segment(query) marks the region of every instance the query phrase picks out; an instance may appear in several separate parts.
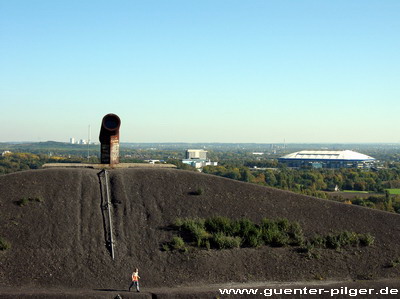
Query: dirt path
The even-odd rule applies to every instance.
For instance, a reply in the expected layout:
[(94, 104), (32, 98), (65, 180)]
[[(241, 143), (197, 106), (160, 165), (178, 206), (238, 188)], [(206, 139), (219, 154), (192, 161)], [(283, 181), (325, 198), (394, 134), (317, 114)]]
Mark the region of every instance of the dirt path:
[[(189, 286), (183, 286), (172, 288), (148, 288), (142, 287), (141, 293), (119, 289), (67, 289), (63, 288), (35, 289), (31, 289), (28, 287), (17, 289), (10, 287), (0, 287), (0, 298), (115, 298), (119, 295), (122, 298), (263, 298), (267, 297), (276, 298), (350, 298), (354, 297), (359, 298), (398, 298), (400, 293), (400, 280), (396, 279), (383, 279), (385, 280), (363, 281), (313, 281), (291, 282), (269, 282), (235, 283)], [(255, 294), (239, 294), (233, 295), (221, 294), (220, 290), (224, 289), (241, 290), (247, 289), (250, 292), (258, 292)], [(300, 290), (306, 289), (308, 290), (313, 289), (323, 289), (325, 293), (315, 295), (306, 293), (300, 294)], [(358, 293), (362, 289), (369, 290), (373, 290), (369, 295), (353, 294), (357, 289)], [(290, 290), (292, 294), (284, 294), (284, 290)], [(398, 294), (389, 294), (398, 290)], [(293, 290), (297, 290), (295, 295)]]

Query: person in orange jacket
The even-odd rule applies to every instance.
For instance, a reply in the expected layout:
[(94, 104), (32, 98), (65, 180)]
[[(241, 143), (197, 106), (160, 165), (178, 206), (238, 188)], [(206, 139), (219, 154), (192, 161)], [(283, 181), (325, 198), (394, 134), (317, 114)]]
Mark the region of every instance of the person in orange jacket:
[(134, 285), (136, 288), (137, 292), (140, 292), (139, 287), (139, 282), (140, 276), (138, 274), (138, 269), (136, 268), (134, 272), (132, 274), (132, 282), (129, 288), (129, 292), (130, 290)]

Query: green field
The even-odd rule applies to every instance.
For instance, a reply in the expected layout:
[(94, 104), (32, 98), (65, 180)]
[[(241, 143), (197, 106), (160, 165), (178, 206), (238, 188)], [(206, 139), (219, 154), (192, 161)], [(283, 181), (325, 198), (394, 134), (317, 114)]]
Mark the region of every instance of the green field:
[(384, 189), (388, 191), (390, 191), (388, 192), (392, 195), (400, 195), (400, 189)]

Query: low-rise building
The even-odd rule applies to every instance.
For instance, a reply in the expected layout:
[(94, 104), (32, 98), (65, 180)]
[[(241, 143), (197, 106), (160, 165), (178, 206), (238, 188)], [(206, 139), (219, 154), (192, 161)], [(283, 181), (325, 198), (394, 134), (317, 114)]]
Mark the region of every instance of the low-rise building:
[(206, 160), (207, 158), (207, 151), (200, 149), (187, 149), (186, 152), (185, 159), (189, 160), (193, 159), (197, 159)]
[(219, 162), (213, 162), (208, 159), (207, 158), (207, 151), (199, 149), (187, 149), (186, 152), (185, 159), (182, 160), (182, 163), (190, 165), (200, 170), (204, 167), (207, 166), (217, 166)]

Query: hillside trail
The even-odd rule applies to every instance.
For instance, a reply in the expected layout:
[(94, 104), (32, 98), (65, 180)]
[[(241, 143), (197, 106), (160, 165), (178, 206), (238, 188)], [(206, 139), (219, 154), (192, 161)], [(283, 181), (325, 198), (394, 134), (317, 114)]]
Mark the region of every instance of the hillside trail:
[[(373, 289), (372, 295), (357, 295), (357, 298), (380, 298), (384, 295), (384, 298), (398, 298), (398, 295), (383, 294), (377, 293), (381, 290), (397, 289), (400, 293), (400, 281), (397, 279), (379, 279), (381, 280), (361, 281), (339, 280), (288, 281), (286, 282), (272, 281), (263, 281), (243, 283), (234, 282), (217, 284), (202, 284), (161, 288), (147, 288), (142, 285), (140, 294), (134, 291), (130, 292), (126, 289), (113, 288), (105, 289), (82, 289), (60, 288), (38, 288), (32, 289), (26, 286), (16, 289), (12, 287), (0, 287), (0, 298), (115, 298), (119, 295), (122, 298), (208, 298), (245, 297), (252, 298), (259, 297), (288, 298), (349, 298), (354, 297), (349, 295), (348, 290)], [(270, 290), (305, 289), (324, 289), (325, 293), (314, 296), (310, 295), (286, 295), (279, 291), (275, 294), (265, 293), (264, 290)], [(221, 291), (231, 289), (242, 289), (252, 290), (258, 293), (245, 295), (233, 294), (229, 295), (221, 293)], [(335, 289), (339, 294), (331, 296), (330, 290)]]

